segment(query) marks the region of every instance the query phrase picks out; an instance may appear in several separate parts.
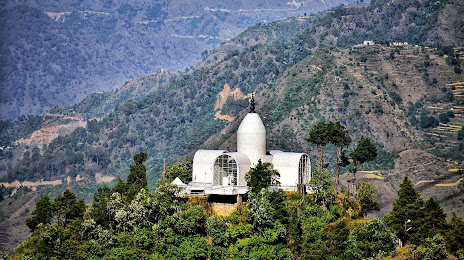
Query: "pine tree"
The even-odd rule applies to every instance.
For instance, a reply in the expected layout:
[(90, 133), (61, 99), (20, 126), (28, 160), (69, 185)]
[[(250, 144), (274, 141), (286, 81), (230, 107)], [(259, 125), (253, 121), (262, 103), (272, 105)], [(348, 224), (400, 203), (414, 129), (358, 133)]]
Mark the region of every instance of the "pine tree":
[(400, 185), (400, 189), (398, 191), (399, 198), (393, 203), (393, 209), (385, 217), (386, 223), (393, 229), (396, 234), (403, 242), (405, 244), (410, 241), (410, 242), (415, 243), (419, 242), (416, 233), (420, 230), (418, 230), (422, 223), (423, 216), (423, 212), (422, 208), (424, 203), (419, 192), (414, 189), (412, 183), (406, 175), (404, 179)]
[(36, 209), (32, 212), (32, 217), (27, 219), (26, 222), (27, 225), (30, 229), (32, 233), (35, 229), (36, 229), (39, 224), (50, 224), (52, 216), (52, 205), (50, 199), (48, 195), (46, 195), (39, 200), (36, 205)]
[(365, 137), (361, 137), (358, 141), (355, 148), (354, 149), (350, 154), (350, 156), (353, 162), (354, 166), (350, 171), (352, 175), (353, 188), (356, 188), (355, 183), (356, 179), (355, 175), (357, 171), (359, 166), (366, 162), (374, 160), (377, 156), (377, 148), (375, 145), (369, 138)]
[(418, 238), (423, 241), (427, 238), (435, 236), (438, 233), (444, 233), (448, 228), (446, 217), (447, 217), (443, 210), (438, 203), (434, 198), (430, 198), (430, 199), (426, 201), (423, 210), (423, 216), (422, 225), (419, 230), (419, 234)]
[(94, 199), (90, 213), (90, 216), (95, 220), (96, 224), (101, 225), (106, 228), (110, 227), (109, 226), (109, 216), (107, 206), (107, 204), (111, 196), (112, 192), (110, 188), (109, 189), (106, 185), (103, 187), (98, 188), (98, 192), (94, 194)]
[(84, 199), (76, 200), (76, 194), (67, 189), (55, 199), (52, 205), (55, 213), (58, 224), (65, 224), (69, 223), (72, 219), (79, 218), (83, 217), (85, 210), (85, 204)]
[(445, 236), (448, 242), (448, 247), (450, 251), (450, 252), (455, 253), (459, 251), (461, 251), (460, 253), (464, 255), (464, 221), (462, 218), (455, 216), (457, 215), (453, 212), (451, 216), (450, 220), (448, 224), (450, 228), (446, 231)]
[(144, 164), (142, 164), (146, 161), (147, 157), (147, 153), (143, 152), (139, 152), (141, 153), (135, 154), (133, 158), (135, 162), (135, 165), (130, 165), (130, 174), (129, 174), (127, 179), (127, 183), (132, 186), (133, 190), (135, 190), (135, 194), (136, 193), (147, 186), (146, 172), (146, 168)]

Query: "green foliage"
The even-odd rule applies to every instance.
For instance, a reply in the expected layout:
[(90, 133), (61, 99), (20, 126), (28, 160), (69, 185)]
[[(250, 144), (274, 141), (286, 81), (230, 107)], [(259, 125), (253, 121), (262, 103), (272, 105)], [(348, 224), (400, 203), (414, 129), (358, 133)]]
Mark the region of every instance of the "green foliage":
[[(415, 191), (410, 180), (406, 176), (401, 184), (398, 193), (399, 198), (393, 203), (393, 210), (386, 215), (385, 218), (386, 223), (395, 231), (399, 238), (401, 238), (404, 245), (406, 242), (418, 245), (423, 245), (429, 243), (427, 239), (433, 238), (436, 234), (446, 234), (449, 227), (446, 221), (446, 215), (435, 199), (431, 198), (424, 203), (419, 193)], [(449, 233), (451, 237), (455, 235), (453, 233)], [(453, 223), (460, 223), (458, 221)]]
[(82, 218), (85, 212), (86, 207), (83, 199), (76, 200), (76, 194), (67, 189), (55, 199), (53, 203), (53, 210), (57, 220), (57, 224), (68, 224), (73, 219)]
[(347, 223), (346, 219), (342, 219), (334, 223), (328, 225), (324, 228), (321, 239), (316, 243), (313, 249), (306, 257), (309, 259), (321, 259), (321, 257), (325, 259), (338, 258), (342, 258), (347, 245), (347, 239), (350, 232), (347, 227)]
[(182, 182), (187, 183), (192, 180), (192, 170), (193, 172), (192, 165), (192, 161), (187, 160), (183, 160), (167, 168), (165, 172), (164, 171), (164, 176), (167, 180), (172, 181), (177, 177), (179, 177), (180, 178)]
[[(382, 257), (394, 250), (397, 243), (397, 238), (381, 219), (368, 220), (350, 219), (349, 202), (343, 198), (344, 193), (337, 195), (338, 202), (334, 203), (333, 187), (328, 174), (316, 169), (313, 185), (315, 193), (311, 196), (315, 199), (303, 201), (293, 196), (288, 199), (283, 191), (263, 189), (258, 193), (250, 193), (248, 202), (228, 217), (209, 216), (207, 205), (189, 202), (177, 196), (179, 187), (163, 182), (159, 183), (156, 192), (151, 192), (143, 188), (131, 199), (126, 199), (130, 191), (122, 180), (113, 190), (103, 186), (94, 196), (94, 202), (86, 214), (67, 214), (68, 210), (80, 204), (73, 193), (67, 190), (54, 201), (59, 205), (61, 217), (56, 219), (69, 219), (50, 224), (41, 224), (37, 226), (32, 235), (15, 250), (18, 258), (26, 256), (33, 259), (137, 259), (279, 259), (361, 259)], [(421, 223), (417, 230), (430, 226), (434, 227), (434, 232), (441, 232), (449, 241), (450, 251), (459, 254), (462, 232), (464, 225), (462, 219), (453, 216), (449, 224), (454, 230), (448, 229), (443, 212), (433, 199), (424, 204)], [(447, 250), (442, 237), (422, 238), (425, 244), (420, 246), (413, 253), (418, 257), (441, 257)], [(400, 200), (395, 202), (394, 210), (405, 200), (413, 198), (420, 199), (419, 194), (409, 187), (407, 178), (400, 189)], [(405, 203), (407, 211), (412, 205)], [(430, 216), (438, 216), (432, 220)], [(364, 189), (360, 188), (362, 194)]]
[(245, 178), (247, 185), (250, 189), (250, 192), (255, 194), (261, 192), (261, 190), (266, 188), (275, 182), (276, 178), (281, 176), (277, 170), (273, 169), (273, 164), (266, 162), (263, 163), (260, 158), (255, 167), (250, 168), (250, 170), (245, 174)]
[(450, 117), (449, 117), (448, 113), (443, 113), (439, 114), (439, 120), (440, 122), (445, 124), (449, 122), (450, 121)]
[(421, 128), (426, 128), (435, 127), (439, 125), (439, 121), (434, 117), (433, 116), (421, 115), (420, 120), (420, 124)]
[(348, 245), (345, 254), (345, 259), (364, 259), (374, 257), (380, 254), (393, 251), (398, 243), (397, 238), (393, 232), (388, 228), (382, 219), (375, 218), (366, 225), (356, 227), (346, 240)]
[(320, 147), (319, 160), (319, 167), (324, 168), (327, 166), (324, 162), (324, 156), (323, 147), (329, 143), (331, 142), (331, 135), (333, 131), (332, 124), (328, 123), (326, 123), (323, 121), (319, 121), (318, 123), (311, 128), (309, 135), (310, 136), (305, 139), (308, 141)]
[(39, 200), (36, 205), (36, 209), (32, 211), (32, 217), (27, 219), (26, 222), (27, 225), (30, 229), (32, 233), (35, 229), (36, 229), (39, 224), (49, 224), (51, 223), (52, 213), (53, 207), (49, 197), (46, 195)]
[(357, 190), (356, 198), (359, 202), (361, 205), (362, 212), (361, 210), (362, 215), (366, 214), (368, 212), (375, 210), (380, 210), (380, 205), (376, 197), (378, 190), (372, 183), (368, 182), (361, 182)]
[(361, 137), (358, 141), (356, 146), (352, 152), (350, 153), (350, 157), (351, 157), (355, 166), (354, 171), (356, 172), (358, 166), (366, 162), (374, 160), (377, 156), (377, 148), (375, 145), (369, 138), (365, 137)]
[(420, 247), (414, 251), (414, 257), (417, 259), (437, 260), (448, 259), (447, 250), (446, 248), (447, 242), (441, 235), (437, 234), (432, 238), (427, 238), (425, 241), (424, 245)]
[(327, 207), (333, 202), (334, 198), (334, 189), (333, 184), (331, 180), (330, 173), (319, 168), (316, 168), (312, 173), (312, 177), (309, 183), (314, 193), (312, 194), (314, 202), (320, 205)]
[[(416, 236), (410, 234), (416, 234), (421, 224), (421, 220), (423, 216), (421, 208), (422, 208), (424, 203), (419, 193), (414, 189), (412, 183), (406, 175), (404, 179), (400, 185), (400, 189), (398, 191), (399, 198), (393, 203), (393, 209), (385, 217), (385, 221), (389, 226), (405, 244), (408, 242), (415, 243), (419, 242)], [(409, 227), (411, 231), (406, 231)]]
[(285, 202), (284, 196), (282, 191), (270, 191), (266, 189), (261, 189), (260, 193), (251, 193), (249, 196), (249, 200), (247, 210), (247, 219), (253, 226), (257, 230), (261, 233), (266, 233), (265, 229), (274, 228), (281, 224), (288, 224), (288, 211), (286, 207)]
[(459, 140), (463, 140), (464, 138), (464, 128), (461, 128), (457, 133), (457, 139)]
[(464, 247), (464, 222), (462, 218), (455, 216), (457, 215), (453, 212), (451, 216), (450, 220), (448, 224), (449, 225), (449, 229), (445, 232), (445, 237), (448, 242), (447, 245), (451, 253), (456, 253), (460, 250), (462, 251)]
[(92, 219), (97, 223), (95, 224), (101, 225), (106, 228), (110, 227), (109, 226), (109, 220), (108, 216), (107, 204), (110, 198), (112, 193), (111, 189), (109, 189), (106, 185), (103, 187), (98, 188), (98, 192), (94, 194), (94, 196), (91, 208), (89, 214)]
[(130, 187), (135, 190), (135, 193), (139, 191), (143, 188), (146, 188), (147, 184), (146, 173), (146, 168), (144, 164), (142, 164), (146, 161), (147, 155), (147, 153), (143, 152), (142, 152), (135, 155), (134, 156), (135, 165), (131, 165), (130, 168), (130, 174), (128, 175), (127, 182), (127, 183), (132, 186)]

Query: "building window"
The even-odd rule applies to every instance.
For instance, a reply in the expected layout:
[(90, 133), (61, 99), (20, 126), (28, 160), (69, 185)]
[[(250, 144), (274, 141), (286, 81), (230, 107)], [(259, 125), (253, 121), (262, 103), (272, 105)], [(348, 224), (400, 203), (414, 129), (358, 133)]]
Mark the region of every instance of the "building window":
[(310, 180), (310, 164), (308, 155), (305, 154), (301, 156), (299, 161), (298, 176), (298, 184), (307, 184)]
[(224, 154), (217, 158), (215, 162), (214, 167), (213, 185), (225, 185), (223, 186), (232, 185), (237, 185), (237, 175), (238, 169), (237, 164), (234, 158), (228, 155)]

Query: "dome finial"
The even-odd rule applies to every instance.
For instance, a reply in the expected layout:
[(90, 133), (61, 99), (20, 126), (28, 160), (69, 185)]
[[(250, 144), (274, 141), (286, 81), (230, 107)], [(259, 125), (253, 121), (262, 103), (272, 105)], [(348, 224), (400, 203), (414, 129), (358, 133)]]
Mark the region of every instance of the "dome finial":
[(255, 110), (255, 104), (254, 97), (254, 93), (252, 93), (252, 95), (250, 103), (250, 113), (256, 113)]

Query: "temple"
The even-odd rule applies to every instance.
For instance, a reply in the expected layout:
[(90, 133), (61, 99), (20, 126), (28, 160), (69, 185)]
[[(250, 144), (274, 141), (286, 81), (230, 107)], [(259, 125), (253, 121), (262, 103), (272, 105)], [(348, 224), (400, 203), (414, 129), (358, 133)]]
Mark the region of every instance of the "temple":
[(309, 157), (306, 153), (286, 152), (278, 150), (266, 151), (266, 130), (262, 121), (255, 109), (254, 97), (252, 96), (250, 104), (250, 111), (243, 119), (238, 129), (237, 136), (237, 151), (233, 152), (222, 150), (199, 150), (195, 153), (193, 161), (193, 170), (192, 181), (187, 185), (185, 185), (184, 194), (227, 195), (239, 195), (244, 194), (249, 190), (245, 178), (246, 172), (257, 164), (260, 158), (263, 162), (271, 162), (275, 169), (279, 171), (280, 175), (278, 179), (277, 186), (283, 190), (294, 191), (305, 188), (311, 177), (311, 170)]

